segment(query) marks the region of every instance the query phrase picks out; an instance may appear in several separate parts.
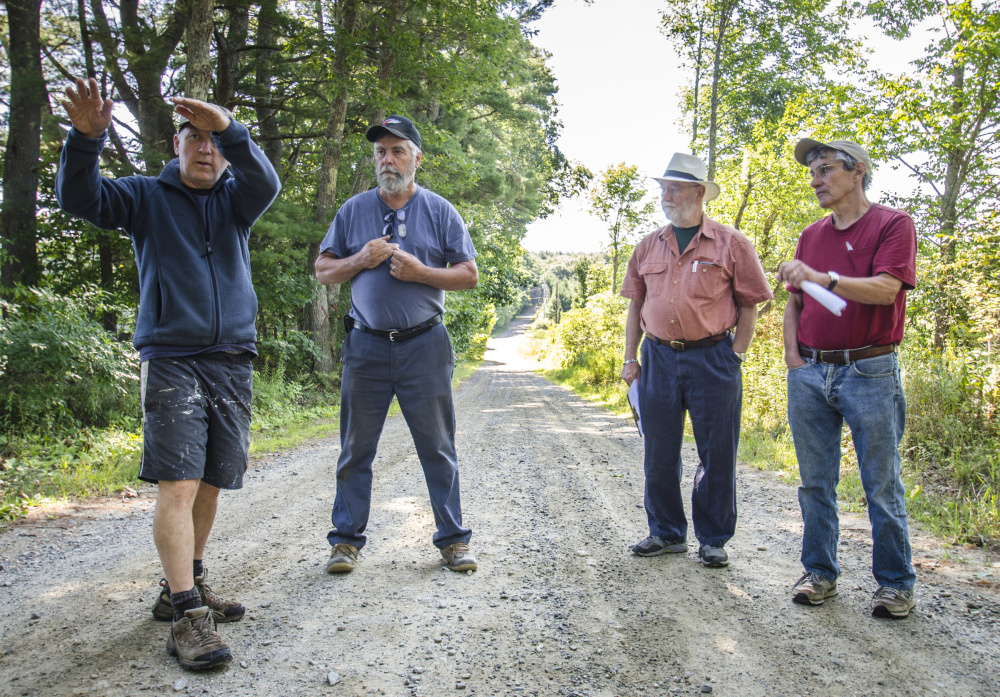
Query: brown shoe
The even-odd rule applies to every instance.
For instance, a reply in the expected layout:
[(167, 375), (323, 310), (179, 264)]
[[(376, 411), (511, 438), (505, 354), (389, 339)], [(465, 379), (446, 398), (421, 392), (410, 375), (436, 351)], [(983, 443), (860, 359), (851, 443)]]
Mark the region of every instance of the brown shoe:
[(225, 645), (215, 631), (215, 624), (212, 611), (207, 606), (190, 610), (186, 610), (182, 619), (172, 623), (167, 642), (167, 652), (177, 657), (182, 668), (192, 670), (200, 670), (230, 662), (232, 657), (229, 647)]
[(475, 556), (472, 553), (468, 544), (464, 543), (455, 543), (440, 551), (448, 569), (456, 572), (477, 570), (477, 564)]
[(199, 590), (203, 604), (211, 609), (216, 623), (222, 623), (235, 622), (241, 620), (245, 613), (245, 608), (238, 602), (220, 597), (209, 587), (205, 580), (207, 576), (207, 568), (203, 568), (203, 574), (194, 578), (195, 587)]
[[(202, 575), (194, 578), (195, 586), (199, 591), (203, 605), (207, 606), (212, 610), (214, 618), (217, 623), (235, 622), (241, 620), (245, 613), (245, 608), (238, 602), (220, 597), (205, 583), (208, 568), (205, 568)], [(152, 609), (152, 613), (155, 619), (166, 621), (173, 621), (174, 614), (170, 599), (170, 588), (165, 578), (160, 580), (161, 591)]]
[(339, 543), (334, 545), (331, 551), (331, 556), (326, 568), (326, 573), (346, 573), (353, 570), (358, 558), (358, 550), (354, 547), (345, 543)]

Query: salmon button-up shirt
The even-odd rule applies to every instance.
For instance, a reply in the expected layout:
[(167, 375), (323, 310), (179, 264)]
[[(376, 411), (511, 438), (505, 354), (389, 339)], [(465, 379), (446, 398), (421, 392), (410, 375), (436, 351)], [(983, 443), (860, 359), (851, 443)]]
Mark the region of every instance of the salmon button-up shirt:
[(753, 245), (747, 237), (737, 230), (703, 216), (701, 227), (682, 255), (679, 251), (672, 224), (668, 225), (647, 236), (637, 245), (629, 262), (620, 293), (624, 297), (642, 304), (640, 319), (642, 330), (661, 339), (693, 341), (720, 334), (736, 325), (739, 307), (750, 307), (772, 298), (773, 294)]

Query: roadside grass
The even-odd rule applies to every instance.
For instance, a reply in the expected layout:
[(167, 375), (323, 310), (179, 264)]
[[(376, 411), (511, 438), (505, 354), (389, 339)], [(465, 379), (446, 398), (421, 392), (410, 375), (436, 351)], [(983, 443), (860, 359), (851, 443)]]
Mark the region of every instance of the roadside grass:
[[(994, 549), (1000, 546), (1000, 441), (996, 426), (969, 413), (968, 404), (960, 401), (959, 376), (950, 378), (940, 370), (931, 375), (915, 370), (904, 374), (904, 389), (910, 405), (907, 428), (902, 447), (902, 475), (907, 491), (907, 508), (910, 519), (918, 522), (937, 537), (950, 544), (972, 544)], [(738, 459), (759, 470), (774, 471), (779, 479), (797, 486), (799, 477), (793, 442), (784, 409), (784, 364), (777, 352), (756, 351), (744, 365), (744, 408)], [(594, 384), (586, 379), (594, 373), (582, 367), (543, 370), (543, 376), (616, 414), (629, 414), (624, 383)], [(843, 429), (840, 482), (836, 493), (841, 510), (865, 513), (867, 504), (849, 428)], [(693, 440), (689, 420), (685, 429), (686, 440)], [(543, 337), (535, 337), (536, 346)]]
[[(141, 454), (142, 436), (140, 422), (103, 429), (83, 429), (71, 434), (16, 434), (9, 432), (0, 435), (0, 522), (16, 520), (24, 516), (29, 508), (57, 501), (120, 493), (126, 486), (135, 486)], [(255, 400), (250, 449), (251, 456), (289, 450), (307, 440), (332, 436), (339, 429), (339, 392), (330, 385), (308, 387), (287, 381), (281, 373), (274, 375), (255, 374)], [(482, 365), (482, 360), (457, 362), (452, 383), (454, 387), (470, 377)], [(390, 408), (390, 415), (399, 413), (395, 400)]]

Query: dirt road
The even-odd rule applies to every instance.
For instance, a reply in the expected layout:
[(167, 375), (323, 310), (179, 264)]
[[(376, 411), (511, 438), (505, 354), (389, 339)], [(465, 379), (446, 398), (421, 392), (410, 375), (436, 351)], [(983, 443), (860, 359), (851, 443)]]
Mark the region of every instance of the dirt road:
[[(641, 441), (629, 420), (614, 417), (540, 378), (516, 349), (523, 322), (492, 344), (484, 367), (456, 393), (465, 514), (480, 561), (477, 574), (453, 574), (442, 568), (430, 540), (433, 529), (425, 487), (404, 421), (395, 416), (386, 425), (378, 460), (369, 542), (355, 571), (343, 577), (324, 574), (338, 440), (334, 438), (255, 464), (245, 490), (224, 495), (207, 561), (215, 590), (238, 598), (250, 609), (243, 622), (219, 627), (236, 658), (230, 667), (205, 674), (184, 672), (164, 649), (167, 628), (149, 614), (161, 573), (149, 531), (153, 491), (145, 488), (138, 500), (84, 504), (51, 519), (39, 514), (0, 535), (0, 695), (303, 695), (360, 696), (521, 695), (595, 697), (686, 694), (741, 695), (1000, 695), (998, 628), (1000, 569), (977, 550), (944, 548), (917, 531), (913, 545), (919, 565), (918, 608), (906, 621), (873, 620), (866, 612), (871, 591), (869, 526), (864, 516), (843, 516), (841, 594), (818, 609), (791, 604), (788, 589), (797, 576), (800, 523), (794, 488), (765, 473), (740, 469), (740, 522), (728, 569), (703, 569), (692, 552), (647, 559), (630, 556), (628, 546), (646, 535), (642, 498)], [(688, 487), (694, 453), (686, 450)]]

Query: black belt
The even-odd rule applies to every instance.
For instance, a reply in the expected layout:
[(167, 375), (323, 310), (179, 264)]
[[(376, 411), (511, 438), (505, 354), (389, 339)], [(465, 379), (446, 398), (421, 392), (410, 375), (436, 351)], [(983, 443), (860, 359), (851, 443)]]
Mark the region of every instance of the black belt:
[(354, 323), (354, 328), (375, 336), (386, 338), (393, 342), (400, 342), (415, 338), (425, 333), (443, 321), (440, 314), (422, 323), (409, 328), (398, 330), (380, 330), (368, 327), (359, 323)]
[(688, 341), (676, 340), (670, 341), (660, 339), (646, 332), (646, 337), (657, 344), (668, 346), (675, 350), (684, 350), (712, 346), (726, 338), (730, 335), (730, 329), (720, 334), (704, 338), (704, 339)]
[(855, 361), (887, 354), (895, 352), (897, 345), (893, 344), (865, 347), (847, 350), (818, 350), (799, 344), (799, 352), (801, 357), (808, 360), (813, 360), (820, 363), (835, 364), (847, 364)]

